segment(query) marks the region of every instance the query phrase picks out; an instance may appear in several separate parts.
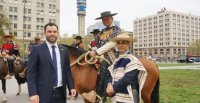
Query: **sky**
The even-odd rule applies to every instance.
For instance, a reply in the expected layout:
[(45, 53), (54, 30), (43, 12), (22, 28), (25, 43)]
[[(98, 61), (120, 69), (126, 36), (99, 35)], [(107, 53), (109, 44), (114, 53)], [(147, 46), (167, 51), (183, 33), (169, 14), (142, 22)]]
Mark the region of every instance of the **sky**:
[[(113, 13), (118, 13), (118, 15), (114, 16), (114, 19), (120, 21), (120, 26), (121, 28), (126, 30), (127, 31), (133, 31), (133, 21), (134, 19), (143, 17), (156, 14), (157, 12), (158, 11), (165, 7), (168, 10), (170, 10), (189, 14), (190, 12), (192, 15), (196, 15), (200, 16), (200, 0), (87, 0), (87, 4), (86, 13), (87, 11), (86, 18), (86, 26), (85, 30), (87, 33), (87, 27), (96, 23), (98, 21), (94, 19), (98, 17), (99, 17), (101, 12), (107, 11), (111, 11)], [(60, 3), (61, 8), (60, 13), (61, 11), (60, 18), (60, 31), (61, 35), (65, 34), (66, 33), (70, 35), (79, 33), (78, 32), (78, 25), (77, 8), (76, 1), (78, 0), (60, 0), (61, 5)]]

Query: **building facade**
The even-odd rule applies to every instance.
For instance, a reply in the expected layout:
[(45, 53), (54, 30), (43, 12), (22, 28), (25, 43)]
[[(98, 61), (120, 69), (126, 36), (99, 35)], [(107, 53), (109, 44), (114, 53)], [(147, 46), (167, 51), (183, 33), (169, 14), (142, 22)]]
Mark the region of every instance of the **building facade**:
[(12, 29), (10, 30), (5, 30), (6, 33), (13, 34), (17, 40), (23, 40), (24, 38), (26, 48), (30, 41), (33, 41), (33, 38), (36, 36), (43, 38), (43, 28), (46, 23), (53, 22), (57, 24), (59, 27), (60, 23), (60, 0), (0, 0), (0, 11), (4, 12), (7, 17), (9, 18), (12, 23)]
[(134, 36), (137, 40), (138, 41), (134, 43), (134, 55), (138, 57), (147, 57), (149, 56), (154, 57), (161, 60), (175, 60), (177, 59), (179, 55), (187, 55), (188, 53), (187, 48), (188, 50), (189, 45), (197, 39), (200, 39), (200, 16), (196, 16), (191, 14), (186, 14), (173, 11), (169, 11), (165, 9), (161, 10), (157, 14), (141, 18), (138, 18), (134, 20), (133, 24), (133, 28), (134, 32), (133, 31)]

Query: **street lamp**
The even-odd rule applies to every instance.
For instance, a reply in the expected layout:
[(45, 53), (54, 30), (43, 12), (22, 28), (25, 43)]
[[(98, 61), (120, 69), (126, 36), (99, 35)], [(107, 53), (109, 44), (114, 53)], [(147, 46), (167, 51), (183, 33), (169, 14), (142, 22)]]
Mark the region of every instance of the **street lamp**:
[(22, 55), (24, 59), (25, 46), (24, 40), (25, 38), (24, 39), (25, 32), (24, 28), (25, 22), (25, 5), (27, 2), (27, 0), (24, 0), (22, 1), (24, 5), (23, 10), (23, 53), (22, 51), (23, 54)]

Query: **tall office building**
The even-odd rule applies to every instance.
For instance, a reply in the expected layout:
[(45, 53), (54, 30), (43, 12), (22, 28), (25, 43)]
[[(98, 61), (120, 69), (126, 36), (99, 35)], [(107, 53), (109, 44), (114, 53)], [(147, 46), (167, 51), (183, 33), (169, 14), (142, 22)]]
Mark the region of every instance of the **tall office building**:
[(138, 41), (134, 43), (134, 55), (138, 57), (151, 56), (162, 59), (166, 59), (171, 60), (177, 59), (179, 55), (187, 55), (188, 53), (187, 48), (188, 50), (189, 45), (197, 39), (200, 39), (200, 16), (196, 16), (191, 14), (191, 13), (187, 14), (173, 11), (169, 11), (164, 8), (160, 11), (157, 14), (141, 18), (139, 18), (135, 19), (133, 25), (135, 26), (133, 27), (134, 33), (133, 31), (134, 36), (137, 40)]
[(43, 37), (43, 27), (46, 23), (53, 22), (57, 24), (59, 27), (60, 23), (60, 18), (59, 20), (60, 14), (60, 0), (0, 0), (0, 13), (5, 13), (12, 23), (12, 30), (5, 30), (6, 34), (7, 33), (13, 34), (18, 40), (23, 40), (24, 37), (25, 42), (26, 46), (28, 45), (29, 41), (32, 41), (35, 36), (38, 36)]

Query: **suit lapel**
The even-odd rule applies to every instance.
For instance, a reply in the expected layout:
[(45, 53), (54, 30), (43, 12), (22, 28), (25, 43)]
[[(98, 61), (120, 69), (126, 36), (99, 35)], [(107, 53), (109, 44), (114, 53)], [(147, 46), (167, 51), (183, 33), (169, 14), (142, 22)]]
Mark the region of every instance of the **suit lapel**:
[(53, 66), (53, 62), (51, 56), (49, 49), (45, 41), (44, 46), (44, 53), (47, 57), (51, 65)]

